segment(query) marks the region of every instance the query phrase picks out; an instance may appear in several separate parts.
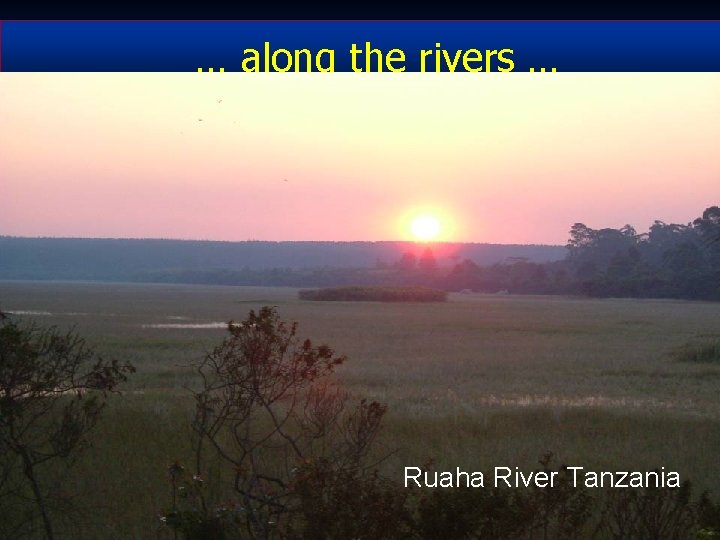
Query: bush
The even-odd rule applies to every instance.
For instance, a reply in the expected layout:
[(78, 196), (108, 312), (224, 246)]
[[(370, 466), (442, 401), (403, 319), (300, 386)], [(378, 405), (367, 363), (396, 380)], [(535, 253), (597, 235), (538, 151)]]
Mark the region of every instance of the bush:
[[(364, 399), (354, 406), (344, 392), (333, 383), (332, 374), (345, 360), (326, 345), (314, 346), (310, 340), (297, 337), (297, 324), (282, 321), (274, 308), (264, 307), (258, 313), (252, 311), (243, 322), (228, 324), (228, 337), (195, 366), (200, 377), (199, 389), (194, 392), (196, 409), (192, 426), (195, 433), (195, 470), (190, 481), (178, 464), (171, 468), (173, 503), (163, 517), (164, 522), (188, 539), (214, 537), (269, 538), (371, 538), (396, 537), (404, 504), (404, 494), (391, 488), (366, 461), (386, 410), (384, 404)], [(232, 480), (233, 500), (216, 509), (208, 507), (201, 488), (211, 457), (220, 460)]]
[(648, 487), (640, 489), (612, 489), (608, 492), (602, 517), (598, 529), (602, 534), (615, 539), (630, 539), (691, 538), (699, 528), (697, 506), (691, 499), (692, 490), (690, 482), (683, 482), (679, 488), (661, 487)]
[[(67, 511), (53, 509), (50, 503), (57, 503), (60, 498), (50, 479), (51, 474), (68, 467), (81, 451), (89, 445), (89, 435), (98, 421), (109, 392), (113, 392), (134, 370), (133, 365), (101, 359), (75, 331), (61, 332), (55, 327), (44, 328), (33, 324), (23, 325), (0, 313), (0, 535), (15, 536), (30, 534), (37, 529), (36, 522), (40, 520), (45, 538), (55, 539), (55, 521)], [(29, 513), (29, 502), (36, 506), (37, 517)], [(27, 514), (16, 522), (20, 513)]]
[(323, 301), (366, 301), (389, 302), (443, 302), (447, 300), (447, 292), (441, 290), (424, 287), (356, 286), (352, 287), (338, 287), (318, 289), (308, 289), (299, 291), (300, 300)]

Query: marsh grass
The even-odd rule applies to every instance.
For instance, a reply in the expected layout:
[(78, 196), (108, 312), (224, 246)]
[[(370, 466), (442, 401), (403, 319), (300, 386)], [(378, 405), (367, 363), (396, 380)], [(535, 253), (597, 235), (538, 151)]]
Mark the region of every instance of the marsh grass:
[[(142, 325), (178, 322), (191, 324), (244, 319), (249, 310), (273, 304), (283, 318), (300, 322), (299, 335), (327, 343), (350, 359), (338, 372), (338, 378), (354, 398), (366, 397), (387, 403), (389, 408), (377, 450), (378, 457), (390, 455), (381, 465), (383, 472), (401, 483), (404, 466), (421, 465), (431, 458), (440, 466), (487, 470), (497, 465), (535, 469), (538, 458), (550, 449), (560, 462), (602, 470), (647, 470), (662, 466), (692, 480), (698, 490), (720, 491), (717, 451), (720, 446), (720, 364), (716, 361), (680, 361), (672, 354), (690, 343), (715, 343), (720, 333), (720, 303), (649, 300), (592, 300), (579, 298), (450, 294), (447, 303), (424, 304), (299, 301), (296, 289), (207, 286), (0, 282), (0, 305), (5, 310), (50, 312), (36, 317), (38, 323), (74, 326), (104, 355), (132, 361), (138, 372), (111, 402), (95, 432), (94, 443), (63, 482), (67, 492), (78, 493), (73, 504), (83, 509), (82, 529), (86, 538), (172, 538), (158, 518), (171, 499), (166, 468), (176, 461), (191, 463), (190, 422), (193, 404), (188, 390), (198, 382), (190, 364), (225, 337), (224, 329), (148, 328)], [(219, 465), (211, 467), (207, 484), (213, 498), (221, 502), (229, 494), (228, 477)]]
[(720, 340), (713, 342), (708, 342), (697, 344), (689, 344), (675, 352), (674, 356), (677, 361), (684, 362), (720, 364)]

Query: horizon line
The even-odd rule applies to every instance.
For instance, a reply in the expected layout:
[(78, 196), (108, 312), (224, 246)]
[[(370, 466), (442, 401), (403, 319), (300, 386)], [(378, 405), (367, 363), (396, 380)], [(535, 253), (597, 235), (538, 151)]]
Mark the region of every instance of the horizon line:
[(265, 240), (259, 239), (229, 240), (186, 238), (158, 237), (115, 237), (93, 236), (25, 236), (0, 234), (0, 239), (47, 240), (102, 240), (119, 241), (123, 240), (138, 241), (196, 242), (233, 243), (342, 243), (399, 244), (434, 245), (472, 244), (504, 246), (532, 246), (565, 247), (565, 244), (535, 243), (507, 243), (484, 241), (453, 241), (449, 240), (421, 241), (408, 239), (382, 240)]

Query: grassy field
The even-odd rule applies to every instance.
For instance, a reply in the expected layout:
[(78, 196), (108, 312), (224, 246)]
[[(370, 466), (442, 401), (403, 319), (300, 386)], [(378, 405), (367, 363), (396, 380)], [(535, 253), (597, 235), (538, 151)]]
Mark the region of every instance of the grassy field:
[(223, 322), (243, 319), (250, 309), (275, 305), (283, 318), (299, 321), (299, 335), (327, 344), (350, 359), (337, 373), (352, 395), (384, 401), (389, 407), (381, 442), (384, 451), (398, 450), (382, 465), (385, 473), (401, 482), (404, 465), (420, 465), (431, 457), (441, 466), (487, 469), (497, 465), (533, 468), (541, 454), (551, 449), (561, 462), (597, 470), (643, 470), (663, 466), (694, 482), (699, 488), (720, 491), (717, 451), (720, 446), (720, 367), (719, 363), (679, 362), (673, 354), (682, 348), (720, 338), (720, 303), (646, 300), (596, 300), (556, 297), (499, 296), (451, 294), (446, 303), (311, 302), (298, 300), (296, 289), (162, 285), (0, 282), (0, 308), (43, 323), (75, 328), (104, 355), (132, 361), (138, 370), (119, 397), (115, 398), (97, 432), (96, 443), (65, 481), (84, 495), (75, 502), (86, 509), (83, 526), (89, 538), (145, 538), (166, 537), (157, 515), (170, 502), (166, 468), (174, 460), (189, 461), (189, 421), (192, 411), (187, 388), (196, 382), (187, 364), (224, 338)]

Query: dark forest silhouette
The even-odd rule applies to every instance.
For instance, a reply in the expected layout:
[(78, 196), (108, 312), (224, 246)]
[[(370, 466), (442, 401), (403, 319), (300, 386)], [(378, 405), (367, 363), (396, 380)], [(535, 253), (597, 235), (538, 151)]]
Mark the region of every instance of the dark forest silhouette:
[(564, 261), (541, 264), (518, 260), (482, 268), (467, 260), (460, 263), (447, 276), (445, 286), (451, 290), (472, 289), (487, 292), (502, 290), (517, 293), (577, 293), (598, 297), (680, 298), (693, 299), (720, 300), (720, 208), (713, 206), (705, 210), (701, 217), (686, 225), (670, 224), (655, 220), (647, 233), (639, 234), (630, 224), (618, 229), (593, 229), (581, 223), (572, 225), (567, 246), (568, 254)]

